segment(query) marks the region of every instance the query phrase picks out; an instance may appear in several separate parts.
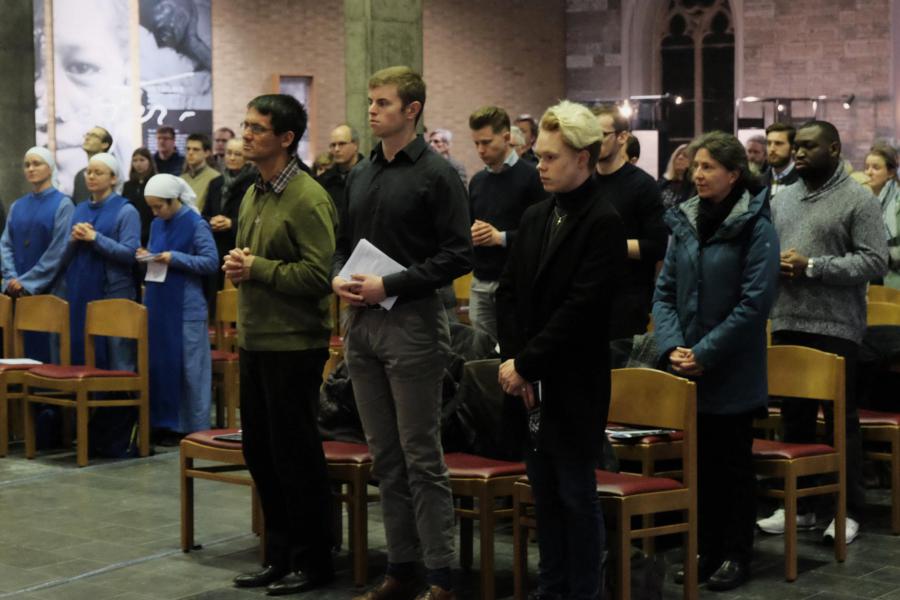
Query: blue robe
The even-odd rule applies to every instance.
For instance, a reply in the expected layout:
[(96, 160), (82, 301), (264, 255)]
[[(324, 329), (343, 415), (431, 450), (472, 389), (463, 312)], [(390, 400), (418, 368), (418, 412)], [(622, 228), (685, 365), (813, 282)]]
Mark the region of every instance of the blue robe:
[(154, 253), (170, 252), (172, 256), (164, 282), (145, 282), (145, 303), (148, 309), (150, 340), (150, 397), (152, 426), (186, 433), (209, 427), (210, 377), (209, 341), (206, 332), (206, 307), (202, 292), (202, 278), (218, 269), (218, 260), (213, 238), (208, 225), (194, 210), (184, 207), (168, 221), (158, 218), (151, 223), (149, 250)]
[[(83, 222), (91, 223), (98, 235), (94, 242), (70, 242), (67, 250), (66, 293), (70, 308), (72, 364), (84, 364), (84, 331), (87, 302), (108, 298), (120, 298), (135, 299), (135, 289), (131, 271), (134, 253), (139, 244), (140, 222), (137, 212), (122, 196), (112, 193), (101, 202), (84, 202), (76, 206), (70, 225)], [(104, 339), (97, 339), (95, 358), (97, 367), (134, 370), (134, 358), (130, 340), (111, 338)]]
[[(2, 258), (2, 289), (6, 290), (11, 280), (17, 280), (29, 296), (50, 293), (62, 295), (63, 279), (60, 275), (63, 255), (67, 244), (70, 220), (74, 207), (70, 199), (61, 192), (52, 187), (41, 192), (28, 194), (16, 200), (12, 205), (9, 218), (0, 241), (0, 254)], [(44, 362), (52, 362), (49, 334), (25, 333), (25, 356)]]

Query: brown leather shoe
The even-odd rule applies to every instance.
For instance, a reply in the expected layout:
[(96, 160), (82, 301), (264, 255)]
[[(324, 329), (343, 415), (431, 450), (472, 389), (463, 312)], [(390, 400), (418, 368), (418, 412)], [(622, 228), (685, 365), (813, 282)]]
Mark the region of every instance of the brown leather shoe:
[(453, 591), (449, 591), (435, 585), (432, 585), (416, 597), (415, 600), (456, 600), (456, 597)]
[(403, 582), (389, 575), (385, 575), (384, 580), (376, 587), (359, 596), (354, 597), (353, 600), (412, 600), (416, 597), (416, 593), (419, 588), (415, 581)]

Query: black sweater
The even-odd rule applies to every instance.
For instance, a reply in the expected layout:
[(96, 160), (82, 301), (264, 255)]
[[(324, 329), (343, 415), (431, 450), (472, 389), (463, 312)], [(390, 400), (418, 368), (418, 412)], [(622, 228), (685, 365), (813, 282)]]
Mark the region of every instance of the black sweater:
[(495, 281), (499, 279), (507, 258), (509, 250), (514, 241), (521, 217), (527, 207), (544, 199), (546, 195), (535, 167), (521, 158), (513, 166), (498, 173), (482, 170), (475, 174), (470, 181), (469, 188), (470, 211), (472, 218), (487, 222), (500, 231), (506, 232), (506, 246), (474, 246), (474, 276), (480, 280)]

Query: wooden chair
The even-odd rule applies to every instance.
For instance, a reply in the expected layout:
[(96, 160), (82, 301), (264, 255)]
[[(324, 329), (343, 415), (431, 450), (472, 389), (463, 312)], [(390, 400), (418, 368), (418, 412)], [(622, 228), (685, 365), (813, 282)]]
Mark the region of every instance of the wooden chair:
[[(336, 500), (341, 504), (346, 504), (348, 513), (349, 541), (349, 550), (351, 555), (354, 584), (359, 587), (365, 585), (368, 578), (368, 501), (375, 498), (368, 495), (368, 483), (371, 478), (372, 458), (366, 445), (335, 441), (323, 441), (323, 447), (330, 479), (336, 486)], [(335, 523), (337, 535), (336, 539), (341, 540), (341, 517), (339, 504)]]
[(466, 324), (470, 324), (469, 317), (469, 303), (473, 272), (454, 279), (453, 286), (457, 302), (456, 312), (460, 321)]
[(900, 304), (900, 290), (884, 286), (869, 284), (867, 297), (869, 302), (884, 302), (896, 304)]
[(240, 385), (240, 377), (239, 356), (237, 352), (237, 289), (233, 288), (217, 291), (214, 348), (211, 353), (212, 365), (213, 392), (216, 404), (216, 427), (237, 428), (237, 409), (239, 405)]
[(876, 326), (893, 325), (900, 326), (900, 303), (870, 301), (867, 305), (867, 326)]
[(891, 476), (891, 530), (894, 535), (900, 535), (900, 413), (883, 412), (864, 409), (859, 409), (859, 416), (863, 441), (866, 445), (865, 455), (868, 459), (889, 464)]
[[(6, 330), (4, 326), (4, 348), (9, 350), (7, 356), (25, 358), (24, 339), (25, 332), (55, 333), (59, 339), (60, 365), (70, 365), (70, 332), (68, 303), (60, 298), (50, 295), (20, 297), (16, 302), (14, 321), (14, 331), (10, 329), (10, 342), (6, 341)], [(0, 456), (6, 456), (8, 452), (9, 432), (9, 416), (13, 401), (18, 405), (25, 397), (24, 390), (11, 391), (12, 386), (20, 388), (24, 382), (26, 372), (35, 367), (31, 365), (2, 365), (0, 369)], [(12, 303), (8, 296), (2, 295), (0, 299), (0, 322), (4, 322), (6, 310), (11, 308)]]
[[(145, 307), (132, 301), (123, 299), (108, 299), (90, 302), (87, 306), (85, 330), (85, 366), (41, 365), (27, 372), (24, 378), (25, 406), (25, 455), (30, 459), (35, 457), (35, 440), (34, 417), (31, 405), (38, 403), (51, 404), (75, 409), (77, 434), (77, 465), (82, 466), (88, 465), (88, 424), (90, 408), (133, 406), (138, 407), (138, 443), (140, 457), (149, 455), (149, 385), (147, 312)], [(134, 339), (137, 345), (137, 372), (119, 371), (100, 369), (95, 366), (95, 339), (104, 336)]]
[[(684, 536), (685, 572), (684, 599), (695, 600), (698, 594), (697, 567), (698, 543), (697, 539), (696, 452), (696, 385), (690, 381), (656, 370), (639, 368), (613, 370), (609, 419), (617, 423), (639, 426), (675, 429), (682, 432), (681, 456), (684, 480), (597, 471), (597, 487), (604, 513), (614, 524), (614, 536), (611, 546), (615, 555), (616, 581), (615, 597), (620, 600), (631, 598), (630, 551), (633, 540), (678, 533)], [(514, 486), (514, 572), (515, 598), (524, 600), (527, 558), (526, 531), (538, 525), (529, 510), (534, 501), (530, 485), (523, 477)], [(632, 517), (664, 513), (682, 512), (683, 517), (679, 522), (657, 526), (651, 525), (632, 530)]]
[[(787, 398), (798, 398), (832, 402), (834, 413), (834, 445), (785, 443), (769, 440), (755, 440), (753, 446), (755, 470), (762, 477), (783, 479), (783, 489), (760, 489), (760, 495), (784, 500), (785, 516), (785, 575), (787, 582), (797, 579), (797, 538), (796, 519), (798, 498), (836, 493), (838, 498), (835, 520), (835, 556), (840, 563), (846, 559), (846, 487), (845, 461), (846, 457), (845, 424), (845, 382), (844, 361), (842, 357), (805, 347), (784, 345), (768, 347), (768, 375), (769, 395)], [(798, 478), (812, 475), (837, 475), (837, 482), (799, 487)]]
[(473, 561), (473, 520), (479, 520), (481, 599), (491, 600), (495, 597), (494, 564), (494, 530), (497, 519), (512, 518), (512, 508), (503, 504), (498, 506), (497, 501), (511, 499), (514, 485), (526, 472), (524, 463), (496, 460), (463, 453), (450, 453), (445, 456), (445, 462), (449, 470), (452, 493), (460, 502), (455, 514), (460, 518), (460, 561), (463, 569), (469, 569)]
[[(240, 442), (232, 442), (214, 439), (218, 435), (238, 433), (238, 429), (216, 429), (189, 434), (180, 441), (181, 518), (181, 550), (186, 553), (196, 548), (194, 536), (194, 479), (200, 479), (247, 486), (251, 488), (252, 530), (263, 538), (261, 553), (265, 547), (262, 513), (255, 487), (246, 466)], [(196, 460), (210, 462), (215, 464), (202, 466), (194, 464)]]

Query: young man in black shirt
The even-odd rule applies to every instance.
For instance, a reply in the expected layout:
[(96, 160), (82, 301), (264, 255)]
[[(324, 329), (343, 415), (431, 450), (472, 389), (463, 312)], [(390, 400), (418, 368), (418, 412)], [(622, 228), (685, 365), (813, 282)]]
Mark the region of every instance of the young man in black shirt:
[(655, 282), (656, 263), (664, 258), (668, 232), (662, 218), (664, 210), (658, 186), (651, 176), (628, 161), (622, 150), (629, 137), (629, 123), (614, 107), (601, 107), (593, 109), (604, 135), (597, 165), (597, 182), (604, 197), (613, 204), (623, 221), (628, 241), (628, 261), (626, 274), (613, 305), (610, 324), (610, 339), (628, 338), (646, 332)]
[(510, 144), (510, 118), (504, 109), (494, 106), (485, 106), (472, 113), (468, 121), (476, 149), (486, 168), (475, 174), (469, 185), (470, 210), (473, 221), (471, 229), (474, 252), (474, 271), (470, 294), (469, 317), (473, 327), (497, 339), (495, 296), (500, 276), (516, 234), (522, 214), (527, 207), (543, 199), (545, 195), (537, 170), (528, 162), (520, 159)]
[[(430, 149), (415, 129), (425, 103), (425, 82), (408, 67), (389, 67), (374, 74), (369, 81), (369, 124), (381, 142), (348, 175), (332, 272), (334, 292), (353, 305), (345, 342), (346, 361), (360, 417), (374, 461), (372, 476), (380, 482), (381, 503), (388, 548), (387, 575), (381, 584), (358, 598), (364, 600), (412, 599), (416, 592), (416, 562), (422, 559), (426, 567), (428, 586), (418, 599), (452, 600), (451, 567), (454, 561), (454, 510), (448, 472), (442, 454), (440, 424), (443, 374), (449, 350), (449, 324), (437, 290), (470, 270), (472, 250), (465, 188), (450, 163)], [(384, 276), (352, 272), (347, 280), (339, 273), (362, 237), (402, 265), (404, 270)], [(378, 304), (390, 297), (398, 298), (389, 311)]]

